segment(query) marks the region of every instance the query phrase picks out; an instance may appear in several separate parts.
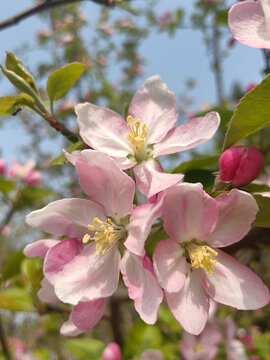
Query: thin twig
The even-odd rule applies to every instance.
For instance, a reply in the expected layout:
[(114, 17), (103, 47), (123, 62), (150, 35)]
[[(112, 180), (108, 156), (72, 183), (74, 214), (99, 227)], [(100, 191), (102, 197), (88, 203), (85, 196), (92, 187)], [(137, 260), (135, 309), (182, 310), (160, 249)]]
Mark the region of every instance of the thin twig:
[[(83, 1), (84, 0), (58, 0), (46, 1), (46, 0), (40, 4), (36, 5), (13, 16), (1, 22), (0, 23), (0, 30), (1, 30), (19, 23), (21, 21), (31, 16), (48, 9), (64, 5)], [(114, 5), (114, 1), (110, 0), (90, 0), (93, 2), (97, 3), (101, 5), (109, 6), (113, 6)]]
[(2, 322), (2, 318), (0, 316), (0, 342), (2, 346), (2, 350), (5, 356), (6, 360), (12, 360), (12, 358), (8, 347), (4, 330)]
[(120, 323), (120, 318), (119, 320), (120, 315), (120, 311), (119, 304), (118, 300), (113, 297), (110, 298), (111, 316), (111, 322), (112, 332), (113, 330), (114, 341), (121, 345), (123, 341), (122, 336), (119, 325)]

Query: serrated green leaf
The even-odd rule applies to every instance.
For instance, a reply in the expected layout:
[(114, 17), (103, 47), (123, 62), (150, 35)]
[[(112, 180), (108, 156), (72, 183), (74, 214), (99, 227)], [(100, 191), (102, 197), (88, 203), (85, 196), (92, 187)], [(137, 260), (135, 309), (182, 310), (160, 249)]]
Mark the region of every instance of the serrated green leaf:
[(202, 157), (188, 161), (184, 162), (180, 165), (175, 168), (172, 172), (173, 173), (184, 173), (191, 170), (208, 168), (211, 167), (218, 165), (219, 157), (220, 156), (202, 156)]
[(230, 122), (225, 139), (223, 146), (223, 150), (224, 150), (232, 146), (238, 141), (252, 134), (265, 127), (270, 125), (270, 75), (267, 75), (265, 79), (252, 90), (245, 95), (240, 101), (235, 110)]
[(54, 72), (48, 77), (47, 86), (47, 93), (52, 104), (56, 100), (61, 98), (68, 92), (71, 87), (80, 77), (87, 67), (86, 65), (79, 63), (74, 62), (59, 69)]
[(257, 226), (260, 227), (265, 227), (270, 228), (270, 197), (268, 197), (260, 195), (254, 195), (254, 197), (256, 201), (259, 208), (259, 210), (256, 216), (256, 218), (252, 224), (253, 227)]
[(149, 349), (158, 349), (162, 342), (162, 337), (161, 332), (158, 326), (154, 325), (148, 325), (143, 322), (139, 319), (131, 329), (127, 335), (123, 350), (125, 358), (132, 358), (136, 355), (140, 355), (144, 350)]
[(86, 360), (97, 360), (101, 359), (101, 355), (103, 350), (105, 346), (104, 343), (99, 340), (95, 339), (83, 338), (80, 338), (76, 339), (70, 339), (63, 342), (64, 347), (77, 356), (81, 359)]
[(11, 255), (5, 263), (3, 267), (2, 274), (2, 276), (3, 280), (7, 280), (20, 273), (22, 260), (24, 259), (24, 255), (22, 250), (19, 250)]
[(35, 311), (31, 296), (28, 294), (26, 290), (21, 288), (15, 287), (10, 287), (0, 292), (0, 308), (12, 311)]
[(5, 66), (6, 64), (6, 69), (12, 71), (25, 80), (36, 93), (38, 93), (38, 92), (34, 79), (30, 73), (23, 65), (21, 61), (12, 53), (11, 52), (7, 52)]
[(18, 108), (28, 107), (33, 109), (35, 102), (33, 98), (29, 95), (25, 93), (20, 93), (20, 94), (1, 97), (0, 98), (0, 115), (5, 115), (5, 116), (13, 114)]
[[(64, 154), (62, 154), (52, 160), (50, 164), (53, 165), (63, 165), (65, 163), (66, 159), (66, 158)], [(82, 149), (83, 142), (79, 141), (73, 144), (65, 150), (69, 153), (72, 153), (73, 151)]]
[(8, 180), (1, 178), (0, 179), (0, 192), (4, 193), (8, 193), (8, 192), (13, 190), (15, 188), (15, 184), (12, 180)]

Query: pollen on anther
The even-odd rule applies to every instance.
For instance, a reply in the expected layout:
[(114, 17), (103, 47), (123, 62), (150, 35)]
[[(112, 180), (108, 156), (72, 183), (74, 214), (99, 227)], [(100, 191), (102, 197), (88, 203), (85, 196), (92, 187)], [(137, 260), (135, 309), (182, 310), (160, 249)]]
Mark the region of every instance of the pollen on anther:
[(87, 243), (90, 239), (90, 235), (89, 234), (85, 234), (82, 241), (83, 243)]

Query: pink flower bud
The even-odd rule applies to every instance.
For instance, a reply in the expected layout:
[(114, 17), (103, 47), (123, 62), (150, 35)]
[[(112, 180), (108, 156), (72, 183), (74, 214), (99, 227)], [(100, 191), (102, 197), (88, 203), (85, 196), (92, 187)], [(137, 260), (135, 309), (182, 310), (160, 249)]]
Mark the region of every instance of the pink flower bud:
[(255, 179), (261, 170), (263, 162), (263, 155), (256, 147), (252, 146), (246, 148), (243, 146), (235, 146), (226, 150), (221, 156), (219, 160), (220, 174), (219, 180), (227, 182), (231, 182), (233, 186), (237, 187), (241, 187), (246, 185)]
[(113, 342), (107, 345), (102, 354), (102, 360), (121, 360), (121, 350), (118, 344)]
[(24, 180), (28, 186), (34, 186), (40, 184), (42, 181), (42, 176), (41, 172), (37, 171), (31, 171), (24, 179)]
[(0, 159), (0, 175), (4, 175), (6, 171), (6, 163), (4, 159)]

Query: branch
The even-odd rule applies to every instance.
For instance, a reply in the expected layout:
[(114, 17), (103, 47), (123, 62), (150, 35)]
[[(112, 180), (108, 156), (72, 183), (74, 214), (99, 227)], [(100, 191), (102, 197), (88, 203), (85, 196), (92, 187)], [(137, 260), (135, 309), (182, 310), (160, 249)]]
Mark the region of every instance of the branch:
[[(0, 23), (0, 30), (4, 29), (10, 26), (12, 26), (29, 17), (45, 10), (59, 6), (65, 5), (70, 3), (74, 3), (84, 1), (82, 0), (53, 0), (49, 1), (45, 0), (40, 4), (36, 5), (9, 18)], [(114, 0), (90, 0), (93, 2), (97, 3), (101, 5), (109, 6), (113, 6), (114, 4)]]

